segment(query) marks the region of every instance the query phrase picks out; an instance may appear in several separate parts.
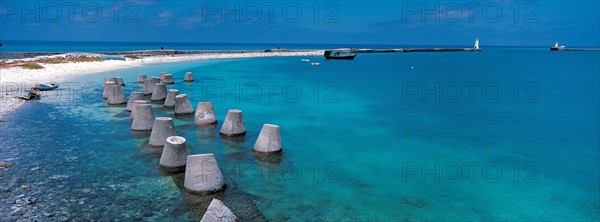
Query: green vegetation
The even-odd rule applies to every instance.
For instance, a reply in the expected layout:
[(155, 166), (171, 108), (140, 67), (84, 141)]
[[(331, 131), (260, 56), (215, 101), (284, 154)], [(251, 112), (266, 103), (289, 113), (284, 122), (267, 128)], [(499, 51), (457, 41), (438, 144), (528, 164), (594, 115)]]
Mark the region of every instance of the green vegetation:
[(32, 62), (28, 62), (26, 63), (21, 65), (22, 68), (27, 69), (43, 69), (45, 68), (37, 63)]
[(133, 60), (137, 59), (140, 59), (140, 57), (132, 55), (127, 55), (123, 57), (129, 59), (135, 59)]

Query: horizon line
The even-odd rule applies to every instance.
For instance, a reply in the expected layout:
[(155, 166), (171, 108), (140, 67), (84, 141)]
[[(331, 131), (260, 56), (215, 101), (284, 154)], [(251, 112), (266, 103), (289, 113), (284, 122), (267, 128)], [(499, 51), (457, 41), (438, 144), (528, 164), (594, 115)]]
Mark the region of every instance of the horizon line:
[[(280, 42), (276, 43), (270, 42), (253, 42), (255, 43), (247, 42), (189, 42), (185, 41), (177, 42), (169, 42), (147, 41), (101, 41), (59, 40), (16, 40), (12, 39), (10, 40), (0, 40), (0, 43), (5, 42), (38, 42), (55, 43), (66, 42), (89, 43), (145, 43), (150, 44), (154, 43), (159, 44), (273, 44), (306, 45), (405, 45), (414, 46), (412, 45), (421, 46), (432, 46), (436, 45), (443, 46), (457, 46), (472, 45), (470, 44), (418, 44), (384, 43), (300, 43)], [(493, 45), (484, 45), (482, 46), (497, 47), (552, 47), (554, 44), (544, 45), (510, 45), (497, 44)], [(600, 47), (600, 45), (592, 46), (572, 45), (569, 47)]]

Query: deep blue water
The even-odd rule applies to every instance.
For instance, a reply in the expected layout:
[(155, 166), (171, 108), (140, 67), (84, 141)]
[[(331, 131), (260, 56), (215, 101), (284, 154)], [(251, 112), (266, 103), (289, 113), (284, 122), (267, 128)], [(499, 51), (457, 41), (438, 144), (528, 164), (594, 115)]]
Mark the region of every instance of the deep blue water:
[[(217, 128), (197, 128), (190, 117), (174, 117), (171, 111), (154, 104), (155, 116), (173, 116), (178, 134), (187, 138), (192, 154), (214, 153), (227, 180), (228, 188), (219, 197), (243, 220), (333, 220), (337, 221), (396, 220), (542, 220), (547, 221), (600, 220), (600, 176), (599, 92), (600, 52), (556, 52), (511, 48), (504, 48), (475, 53), (360, 54), (355, 61), (325, 61), (320, 57), (306, 57), (322, 64), (315, 67), (300, 61), (300, 57), (205, 61), (154, 65), (75, 78), (37, 102), (26, 103), (18, 110), (5, 116), (0, 123), (0, 162), (12, 162), (15, 166), (2, 170), (2, 186), (32, 185), (26, 192), (18, 189), (3, 195), (0, 213), (10, 212), (11, 202), (20, 194), (35, 195), (42, 210), (54, 213), (53, 219), (95, 219), (198, 220), (208, 202), (181, 191), (182, 175), (164, 175), (155, 168), (161, 151), (147, 147), (148, 135), (132, 133), (125, 107), (107, 107), (100, 96), (100, 82), (108, 76), (122, 76), (130, 83), (140, 73), (155, 75), (162, 71), (173, 73), (177, 83), (171, 87), (188, 94), (194, 106), (200, 101), (213, 101), (220, 124), (229, 108), (243, 109), (248, 133), (244, 139), (235, 141), (220, 139)], [(281, 125), (284, 151), (279, 158), (261, 159), (252, 155), (252, 147), (264, 122)], [(191, 70), (199, 81), (184, 84), (182, 75)], [(74, 96), (67, 96), (67, 86), (78, 82)], [(127, 95), (139, 85), (127, 83)]]
[[(288, 43), (197, 43), (175, 42), (101, 42), (69, 41), (27, 41), (5, 40), (2, 47), (0, 48), (0, 52), (107, 52), (124, 51), (147, 50), (159, 50), (162, 46), (166, 49), (181, 50), (261, 50), (278, 48), (289, 49), (317, 49), (340, 48), (347, 48), (351, 47), (358, 48), (384, 49), (408, 47), (410, 48), (427, 47), (473, 47), (469, 44), (457, 46), (439, 45), (432, 46), (418, 45), (389, 45), (357, 44), (352, 45), (344, 44), (310, 44)], [(547, 51), (548, 47), (534, 48), (539, 50), (543, 49)]]

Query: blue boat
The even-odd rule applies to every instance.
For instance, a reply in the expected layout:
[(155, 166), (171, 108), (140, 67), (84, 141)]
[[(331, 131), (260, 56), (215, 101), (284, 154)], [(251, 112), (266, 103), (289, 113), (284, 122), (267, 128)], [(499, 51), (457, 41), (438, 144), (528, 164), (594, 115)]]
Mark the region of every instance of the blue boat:
[(38, 90), (43, 91), (47, 91), (55, 89), (59, 87), (57, 84), (51, 83), (47, 84), (43, 84), (37, 83), (35, 87), (32, 88)]

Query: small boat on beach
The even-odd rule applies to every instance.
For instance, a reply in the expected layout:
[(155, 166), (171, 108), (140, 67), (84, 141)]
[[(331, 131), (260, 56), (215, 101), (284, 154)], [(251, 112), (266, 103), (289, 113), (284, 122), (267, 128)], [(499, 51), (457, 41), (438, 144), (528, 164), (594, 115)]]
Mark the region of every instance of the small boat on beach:
[(324, 52), (325, 59), (344, 60), (353, 60), (356, 56), (357, 54), (351, 49), (349, 50), (328, 50)]
[(31, 89), (30, 89), (28, 94), (25, 96), (18, 96), (17, 98), (24, 100), (36, 100), (40, 99), (41, 95), (39, 90), (33, 88)]
[(55, 89), (59, 87), (57, 84), (53, 83), (43, 84), (37, 83), (32, 89), (38, 90), (41, 91), (47, 91)]

